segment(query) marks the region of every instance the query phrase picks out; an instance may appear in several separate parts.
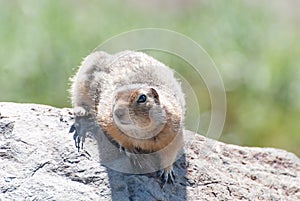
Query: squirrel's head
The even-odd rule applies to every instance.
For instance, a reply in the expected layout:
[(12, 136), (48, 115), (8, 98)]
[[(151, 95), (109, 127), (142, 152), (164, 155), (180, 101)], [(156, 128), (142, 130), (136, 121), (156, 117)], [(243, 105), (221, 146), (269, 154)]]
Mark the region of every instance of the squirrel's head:
[(160, 102), (159, 93), (152, 87), (139, 87), (137, 88), (125, 88), (117, 91), (114, 102), (112, 112), (114, 121), (120, 130), (125, 134), (129, 136), (142, 139), (146, 139), (151, 138), (158, 134), (163, 128), (166, 122), (166, 113)]

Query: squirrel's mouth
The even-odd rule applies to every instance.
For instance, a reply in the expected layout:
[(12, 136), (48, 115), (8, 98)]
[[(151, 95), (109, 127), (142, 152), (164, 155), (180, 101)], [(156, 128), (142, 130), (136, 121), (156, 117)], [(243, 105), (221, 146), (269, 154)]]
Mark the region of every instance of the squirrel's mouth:
[(121, 120), (120, 120), (120, 123), (123, 125), (130, 125), (132, 123), (127, 121)]

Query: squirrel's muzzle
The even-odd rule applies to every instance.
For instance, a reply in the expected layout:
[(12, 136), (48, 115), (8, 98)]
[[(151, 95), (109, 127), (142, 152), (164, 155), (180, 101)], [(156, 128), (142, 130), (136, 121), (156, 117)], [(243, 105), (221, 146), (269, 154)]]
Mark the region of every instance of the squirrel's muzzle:
[(115, 108), (113, 112), (113, 118), (122, 124), (125, 125), (131, 124), (131, 121), (129, 117), (128, 109), (125, 107), (120, 107), (122, 106)]

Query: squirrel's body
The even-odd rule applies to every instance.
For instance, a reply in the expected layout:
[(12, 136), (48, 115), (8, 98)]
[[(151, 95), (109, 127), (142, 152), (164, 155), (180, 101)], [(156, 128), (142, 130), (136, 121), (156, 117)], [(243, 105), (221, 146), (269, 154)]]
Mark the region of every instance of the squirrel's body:
[[(173, 75), (173, 71), (161, 63), (149, 56), (140, 52), (125, 51), (114, 55), (110, 55), (103, 52), (95, 52), (85, 58), (79, 70), (73, 79), (73, 83), (71, 91), (75, 116), (85, 117), (93, 117), (105, 133), (122, 147), (133, 153), (147, 153), (158, 152), (161, 163), (161, 167), (164, 168), (166, 174), (164, 179), (172, 179), (172, 164), (183, 145), (182, 135), (185, 105), (184, 97), (180, 85)], [(76, 135), (86, 135), (80, 133)]]

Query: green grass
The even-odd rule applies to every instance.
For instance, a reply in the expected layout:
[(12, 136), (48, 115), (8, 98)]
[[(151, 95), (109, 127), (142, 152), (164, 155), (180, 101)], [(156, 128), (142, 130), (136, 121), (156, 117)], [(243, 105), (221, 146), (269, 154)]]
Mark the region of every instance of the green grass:
[[(69, 87), (68, 78), (74, 74), (76, 67), (80, 65), (81, 60), (103, 41), (119, 33), (133, 29), (148, 27), (167, 28), (184, 34), (195, 40), (209, 53), (216, 63), (223, 78), (227, 92), (228, 110), (225, 128), (221, 140), (226, 142), (251, 146), (271, 146), (285, 149), (300, 155), (300, 126), (299, 122), (300, 114), (300, 27), (299, 21), (300, 17), (293, 5), (281, 6), (271, 5), (266, 1), (218, 1), (197, 1), (191, 6), (155, 9), (148, 6), (142, 6), (141, 1), (101, 1), (65, 0), (61, 1), (45, 0), (10, 1), (0, 0), (0, 101), (29, 102), (53, 105), (59, 107), (71, 107), (67, 91)], [(210, 108), (207, 91), (204, 86), (193, 85), (199, 94), (200, 106), (204, 112)], [(184, 62), (175, 59), (169, 62), (174, 66), (185, 66)], [(190, 83), (198, 83), (196, 79), (191, 76)]]

